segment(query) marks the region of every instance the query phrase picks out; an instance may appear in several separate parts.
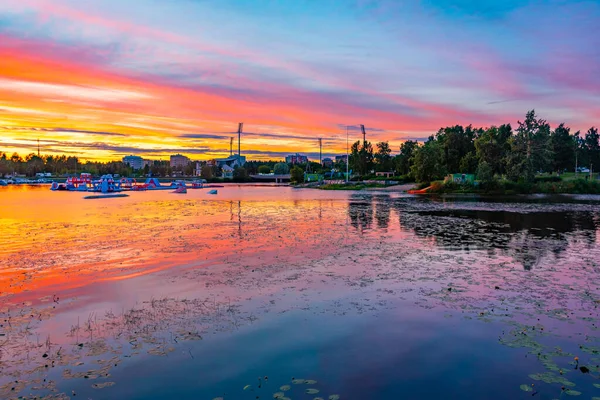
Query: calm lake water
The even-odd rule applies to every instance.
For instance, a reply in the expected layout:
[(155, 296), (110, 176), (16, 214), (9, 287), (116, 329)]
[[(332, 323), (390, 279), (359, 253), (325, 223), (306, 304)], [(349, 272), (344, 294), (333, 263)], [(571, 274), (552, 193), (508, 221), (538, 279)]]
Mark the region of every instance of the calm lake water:
[(517, 399), (600, 398), (600, 337), (597, 330), (600, 299), (600, 197), (482, 199), (470, 197), (450, 199), (421, 198), (390, 192), (346, 192), (291, 189), (287, 186), (229, 186), (218, 189), (218, 195), (208, 195), (206, 188), (179, 195), (163, 191), (131, 193), (129, 198), (84, 200), (81, 193), (52, 192), (46, 187), (0, 187), (0, 398), (93, 399), (439, 399)]

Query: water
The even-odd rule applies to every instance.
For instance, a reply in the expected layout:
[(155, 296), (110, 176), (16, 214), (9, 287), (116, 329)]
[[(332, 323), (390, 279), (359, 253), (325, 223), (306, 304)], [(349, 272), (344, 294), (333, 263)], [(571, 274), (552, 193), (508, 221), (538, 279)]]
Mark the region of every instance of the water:
[(596, 234), (600, 225), (600, 197), (523, 198), (419, 198), (391, 192), (339, 192), (293, 189), (286, 187), (227, 186), (215, 197), (193, 189), (183, 196), (162, 191), (134, 193), (123, 199), (83, 200), (83, 194), (55, 192), (39, 187), (0, 188), (0, 352), (0, 398), (44, 396), (102, 399), (270, 399), (280, 391), (282, 398), (309, 399), (339, 395), (341, 399), (405, 398), (410, 399), (458, 398), (489, 399), (524, 398), (554, 399), (581, 393), (580, 398), (600, 397), (598, 320), (600, 253)]

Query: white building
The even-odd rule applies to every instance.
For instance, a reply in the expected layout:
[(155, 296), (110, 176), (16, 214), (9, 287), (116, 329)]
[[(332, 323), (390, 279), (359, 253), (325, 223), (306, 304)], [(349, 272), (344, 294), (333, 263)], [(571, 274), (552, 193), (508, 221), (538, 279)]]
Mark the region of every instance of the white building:
[(202, 163), (199, 161), (195, 161), (194, 164), (194, 176), (199, 177), (197, 176), (201, 176), (202, 168)]
[(222, 168), (225, 166), (228, 166), (234, 169), (237, 167), (242, 167), (246, 162), (246, 157), (244, 156), (232, 155), (231, 156), (223, 159), (216, 159), (212, 161), (214, 161), (214, 165), (216, 165)]
[(183, 168), (187, 166), (190, 162), (189, 158), (185, 156), (180, 154), (175, 154), (177, 155), (171, 155), (170, 158), (170, 164), (171, 168)]
[(225, 164), (221, 166), (223, 177), (228, 179), (232, 179), (233, 177), (234, 168), (226, 164)]
[(128, 156), (123, 157), (122, 162), (125, 164), (129, 165), (132, 169), (137, 170), (142, 169), (144, 166), (144, 160), (139, 156), (130, 155)]

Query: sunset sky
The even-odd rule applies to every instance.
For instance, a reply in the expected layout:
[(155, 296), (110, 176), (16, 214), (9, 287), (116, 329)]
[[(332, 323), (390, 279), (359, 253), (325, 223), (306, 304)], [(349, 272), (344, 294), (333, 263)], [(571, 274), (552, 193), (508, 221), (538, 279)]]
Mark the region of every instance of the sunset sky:
[(563, 121), (576, 130), (600, 125), (600, 2), (594, 1), (458, 0), (102, 0), (0, 0), (0, 152), (28, 154), (36, 149), (39, 137), (43, 153), (62, 153), (92, 160), (118, 159), (130, 153), (156, 159), (180, 152), (194, 159), (208, 159), (229, 154), (229, 138), (243, 121), (242, 153), (252, 159), (277, 159), (294, 151), (318, 157), (318, 138), (323, 137), (325, 156), (346, 152), (345, 125), (351, 125), (350, 141), (360, 138), (356, 124), (365, 124), (371, 141), (388, 140), (395, 153), (404, 139), (424, 139), (442, 126), (454, 124), (490, 125), (518, 121), (531, 108), (554, 125)]

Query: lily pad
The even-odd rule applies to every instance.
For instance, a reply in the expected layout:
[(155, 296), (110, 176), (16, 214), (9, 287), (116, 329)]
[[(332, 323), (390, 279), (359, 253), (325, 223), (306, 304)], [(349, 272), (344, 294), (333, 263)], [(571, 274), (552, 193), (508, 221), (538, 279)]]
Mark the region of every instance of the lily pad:
[(115, 382), (106, 382), (102, 383), (97, 383), (92, 385), (93, 388), (97, 389), (101, 389), (115, 385)]
[(520, 384), (520, 389), (526, 392), (529, 392), (533, 390), (531, 386), (526, 384), (522, 384), (521, 386)]
[(581, 392), (573, 390), (572, 390), (569, 389), (565, 391), (565, 394), (572, 396), (577, 396), (581, 395)]
[(290, 390), (291, 388), (291, 386), (289, 385), (284, 385), (280, 387), (280, 390), (284, 392)]
[(319, 392), (319, 390), (318, 389), (310, 388), (311, 389), (307, 389), (306, 392), (308, 394), (318, 394)]

